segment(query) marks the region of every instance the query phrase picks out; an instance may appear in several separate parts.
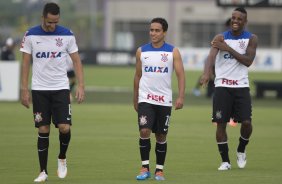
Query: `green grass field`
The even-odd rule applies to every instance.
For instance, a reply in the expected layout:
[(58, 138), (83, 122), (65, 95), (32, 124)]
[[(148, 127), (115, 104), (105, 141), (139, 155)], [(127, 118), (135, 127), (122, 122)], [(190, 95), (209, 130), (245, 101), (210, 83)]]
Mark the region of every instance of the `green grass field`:
[[(210, 122), (211, 100), (204, 97), (195, 97), (190, 94), (200, 72), (187, 72), (187, 88), (186, 103), (184, 109), (179, 111), (173, 111), (168, 138), (168, 151), (165, 169), (166, 180), (161, 183), (182, 184), (186, 183), (197, 184), (216, 184), (220, 183), (237, 184), (277, 184), (282, 182), (282, 149), (281, 145), (282, 135), (281, 120), (282, 100), (277, 100), (271, 93), (267, 98), (259, 100), (253, 98), (253, 117), (254, 131), (250, 143), (247, 148), (248, 162), (245, 169), (238, 169), (235, 156), (239, 135), (239, 127), (228, 127), (230, 156), (232, 165), (232, 170), (225, 172), (216, 171), (220, 161), (215, 138), (215, 128)], [(105, 87), (121, 87), (129, 90), (122, 93), (87, 90), (87, 98), (84, 104), (73, 104), (72, 110), (73, 114), (72, 139), (68, 153), (68, 177), (63, 180), (57, 178), (56, 173), (57, 156), (59, 147), (58, 142), (58, 131), (52, 126), (50, 138), (48, 172), (49, 170), (49, 183), (84, 184), (125, 184), (140, 183), (134, 179), (140, 168), (140, 159), (138, 145), (138, 131), (136, 113), (131, 105), (134, 68), (94, 67), (85, 66), (85, 73), (86, 86)], [(37, 131), (33, 126), (32, 109), (26, 109), (17, 102), (0, 102), (0, 183), (7, 184), (20, 184), (33, 183), (33, 179), (37, 176), (39, 167), (36, 149)], [(250, 80), (260, 79), (277, 80), (281, 79), (281, 73), (250, 73)], [(152, 171), (155, 165), (154, 140), (152, 135), (151, 167)], [(143, 183), (157, 183), (153, 178)]]

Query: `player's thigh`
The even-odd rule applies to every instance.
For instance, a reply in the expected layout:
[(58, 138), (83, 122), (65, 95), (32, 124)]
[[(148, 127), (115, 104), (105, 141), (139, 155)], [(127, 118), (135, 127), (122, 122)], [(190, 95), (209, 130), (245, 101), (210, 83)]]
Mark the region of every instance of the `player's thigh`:
[(56, 92), (55, 90), (52, 96), (52, 114), (53, 122), (56, 126), (57, 128), (57, 124), (62, 124), (60, 123), (67, 124), (71, 124), (71, 107), (69, 93), (71, 92), (68, 90), (57, 90)]
[(148, 128), (152, 130), (153, 125), (155, 121), (156, 115), (156, 114), (154, 110), (153, 105), (148, 103), (142, 102), (138, 104), (138, 122), (139, 130), (143, 128)]
[(229, 121), (232, 113), (233, 99), (233, 97), (231, 93), (230, 94), (230, 89), (222, 87), (216, 87), (214, 92), (213, 101), (213, 109), (212, 122), (223, 123), (225, 123)]
[(236, 94), (234, 102), (234, 118), (239, 122), (245, 121), (246, 120), (250, 120), (251, 122), (252, 112), (252, 106), (250, 92), (249, 88), (238, 88), (236, 92)]
[(157, 106), (155, 107), (157, 112), (156, 123), (154, 125), (153, 131), (154, 133), (167, 134), (170, 123), (171, 111), (172, 107), (168, 106)]
[(39, 127), (45, 125), (50, 125), (51, 121), (51, 107), (52, 109), (51, 100), (51, 96), (50, 91), (44, 91), (36, 90), (32, 90), (32, 97), (33, 109), (33, 113), (35, 125), (35, 127)]

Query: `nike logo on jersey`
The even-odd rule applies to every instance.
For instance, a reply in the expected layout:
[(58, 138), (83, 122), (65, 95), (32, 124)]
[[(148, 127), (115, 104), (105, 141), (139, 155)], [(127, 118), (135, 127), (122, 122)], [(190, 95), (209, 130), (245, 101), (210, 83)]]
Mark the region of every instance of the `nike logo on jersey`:
[(148, 59), (150, 57), (144, 57), (144, 59)]
[(38, 41), (37, 40), (36, 44), (42, 43)]

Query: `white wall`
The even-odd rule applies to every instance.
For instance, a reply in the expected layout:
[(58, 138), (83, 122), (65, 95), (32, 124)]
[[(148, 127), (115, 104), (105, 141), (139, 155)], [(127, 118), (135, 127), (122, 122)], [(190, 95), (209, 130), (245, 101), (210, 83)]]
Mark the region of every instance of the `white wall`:
[(19, 100), (19, 89), (20, 71), (20, 63), (17, 61), (0, 61), (0, 101), (15, 101)]

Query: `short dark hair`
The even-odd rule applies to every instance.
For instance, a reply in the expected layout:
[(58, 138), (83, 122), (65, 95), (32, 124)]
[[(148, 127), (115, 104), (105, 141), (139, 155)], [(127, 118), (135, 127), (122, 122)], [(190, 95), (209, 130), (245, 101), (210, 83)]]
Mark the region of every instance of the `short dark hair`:
[(51, 2), (47, 3), (46, 3), (43, 9), (43, 16), (46, 17), (47, 17), (48, 12), (49, 13), (53, 15), (59, 15), (60, 13), (60, 6), (59, 8), (58, 4)]
[(163, 18), (157, 17), (158, 18), (153, 18), (150, 23), (152, 24), (153, 23), (160, 23), (162, 26), (163, 31), (166, 32), (168, 29), (168, 25), (167, 21)]
[(238, 7), (234, 9), (234, 11), (238, 11), (242, 13), (247, 15), (247, 12), (244, 7)]

